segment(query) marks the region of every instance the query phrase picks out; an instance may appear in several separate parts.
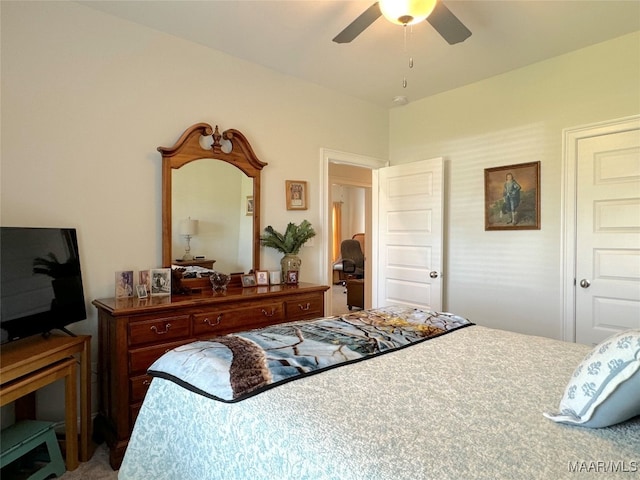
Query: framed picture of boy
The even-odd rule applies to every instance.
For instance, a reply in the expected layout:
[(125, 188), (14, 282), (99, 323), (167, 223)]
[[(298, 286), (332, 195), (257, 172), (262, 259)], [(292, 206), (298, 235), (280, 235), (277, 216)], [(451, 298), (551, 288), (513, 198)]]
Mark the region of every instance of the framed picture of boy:
[(540, 229), (540, 161), (484, 169), (485, 179), (485, 230), (515, 230)]

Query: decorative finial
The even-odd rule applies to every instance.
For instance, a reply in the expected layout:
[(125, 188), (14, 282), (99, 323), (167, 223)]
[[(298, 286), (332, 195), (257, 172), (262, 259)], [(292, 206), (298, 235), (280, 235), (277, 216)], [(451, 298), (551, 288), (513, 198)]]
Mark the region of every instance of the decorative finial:
[(221, 143), (220, 141), (222, 137), (220, 133), (219, 132), (218, 125), (216, 125), (215, 128), (213, 135), (213, 143), (212, 148), (219, 147), (221, 147)]

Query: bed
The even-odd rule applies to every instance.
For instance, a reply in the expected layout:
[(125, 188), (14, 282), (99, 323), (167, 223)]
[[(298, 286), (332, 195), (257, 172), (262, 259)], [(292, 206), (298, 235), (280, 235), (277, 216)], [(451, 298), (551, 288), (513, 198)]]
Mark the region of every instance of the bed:
[[(562, 422), (558, 402), (566, 400), (570, 379), (592, 347), (482, 327), (454, 315), (391, 307), (352, 313), (341, 318), (353, 328), (353, 322), (390, 317), (395, 323), (383, 327), (383, 338), (400, 323), (424, 322), (438, 326), (426, 336), (419, 332), (398, 346), (380, 349), (381, 342), (355, 326), (373, 347), (370, 354), (349, 356), (337, 363), (302, 372), (298, 377), (274, 377), (271, 383), (250, 387), (243, 393), (227, 391), (208, 377), (201, 384), (203, 359), (186, 367), (193, 358), (190, 352), (213, 350), (192, 345), (167, 354), (149, 369), (154, 377), (139, 414), (120, 470), (119, 480), (206, 479), (338, 479), (342, 480), (491, 479), (532, 479), (593, 478), (594, 474), (606, 473), (608, 478), (630, 478), (640, 470), (640, 416), (637, 364), (640, 360), (640, 331), (627, 336), (632, 353), (624, 367), (623, 398), (632, 407), (625, 412), (630, 418), (605, 428), (590, 428)], [(256, 342), (255, 332), (248, 332), (247, 341)], [(285, 325), (298, 332), (299, 322)], [(209, 365), (203, 370), (217, 370)]]

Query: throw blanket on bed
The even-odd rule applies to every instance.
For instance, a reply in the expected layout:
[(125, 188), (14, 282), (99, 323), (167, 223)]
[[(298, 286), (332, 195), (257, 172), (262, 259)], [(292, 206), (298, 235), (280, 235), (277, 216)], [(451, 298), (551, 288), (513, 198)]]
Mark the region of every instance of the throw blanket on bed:
[(313, 320), (288, 323), (213, 338), (207, 341), (198, 341), (175, 348), (162, 356), (147, 370), (150, 375), (165, 378), (207, 397), (224, 402), (236, 402), (283, 383), (326, 370), (383, 354), (421, 342), (473, 324), (467, 319), (448, 313), (438, 313), (406, 307), (388, 307), (355, 312), (339, 317), (326, 317)]

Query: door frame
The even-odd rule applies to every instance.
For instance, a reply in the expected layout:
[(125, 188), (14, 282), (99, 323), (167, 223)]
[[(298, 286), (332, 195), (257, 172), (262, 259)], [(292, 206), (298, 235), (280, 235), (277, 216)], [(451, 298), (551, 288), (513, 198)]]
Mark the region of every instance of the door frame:
[[(388, 161), (373, 157), (325, 148), (320, 148), (320, 176), (321, 182), (319, 206), (322, 229), (321, 235), (320, 263), (323, 267), (321, 278), (323, 284), (332, 285), (332, 269), (330, 263), (329, 247), (332, 243), (329, 235), (331, 231), (331, 186), (329, 182), (329, 163), (336, 163), (368, 168), (374, 171), (378, 169), (389, 165)], [(370, 239), (370, 243), (374, 249), (377, 242), (377, 220), (372, 209), (372, 221)], [(325, 314), (330, 316), (332, 309), (332, 295), (325, 295)], [(374, 281), (368, 283), (364, 298), (372, 290)], [(367, 264), (372, 265), (373, 260)]]
[(563, 152), (561, 209), (562, 213), (561, 239), (562, 301), (562, 336), (565, 341), (576, 342), (576, 320), (575, 316), (576, 304), (576, 262), (577, 252), (576, 247), (577, 197), (577, 145), (580, 140), (640, 128), (640, 114), (632, 116), (564, 129), (562, 146)]

